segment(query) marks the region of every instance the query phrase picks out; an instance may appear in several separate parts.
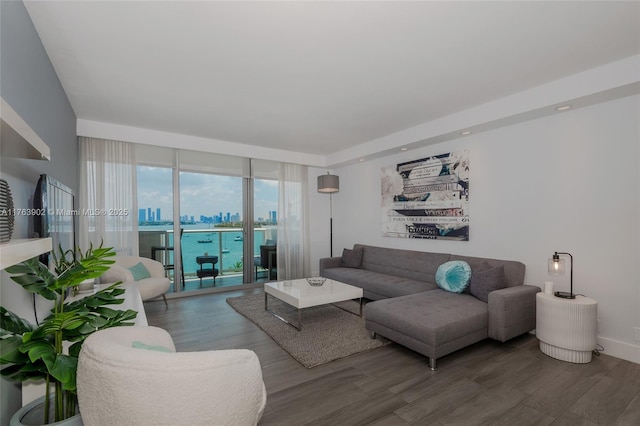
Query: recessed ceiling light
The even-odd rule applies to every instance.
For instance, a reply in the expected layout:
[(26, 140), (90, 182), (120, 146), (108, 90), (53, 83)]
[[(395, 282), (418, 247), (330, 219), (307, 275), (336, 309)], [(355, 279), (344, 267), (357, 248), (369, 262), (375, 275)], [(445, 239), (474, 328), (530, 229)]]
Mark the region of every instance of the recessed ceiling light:
[(564, 105), (554, 108), (558, 111), (564, 111), (569, 109), (573, 106), (569, 105)]
[(468, 131), (464, 131), (460, 132), (460, 134), (465, 136), (468, 135), (469, 135), (473, 132), (466, 130)]
[(363, 158), (359, 159), (359, 162), (364, 162), (365, 160), (366, 159), (361, 159)]
[(399, 151), (406, 151), (409, 149), (405, 147), (403, 147), (399, 149), (401, 150)]

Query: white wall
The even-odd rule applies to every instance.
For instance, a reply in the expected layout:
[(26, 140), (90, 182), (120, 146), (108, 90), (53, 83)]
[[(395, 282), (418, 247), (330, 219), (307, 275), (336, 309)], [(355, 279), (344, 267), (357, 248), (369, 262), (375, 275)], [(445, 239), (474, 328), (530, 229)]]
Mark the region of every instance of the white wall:
[[(462, 138), (452, 141), (333, 170), (340, 178), (341, 191), (334, 195), (334, 256), (340, 255), (343, 248), (359, 243), (424, 251), (443, 252), (517, 260), (526, 264), (525, 283), (540, 286), (547, 280), (555, 281), (557, 289), (569, 291), (569, 276), (551, 277), (547, 276), (547, 259), (556, 251), (570, 252), (574, 257), (574, 291), (598, 301), (599, 339), (606, 353), (640, 363), (640, 343), (634, 341), (633, 326), (640, 327), (640, 175), (640, 132), (639, 127), (640, 97), (636, 95)], [(386, 238), (381, 236), (380, 168), (400, 162), (467, 148), (470, 153), (470, 242), (456, 242)], [(318, 271), (319, 245), (326, 245), (328, 230), (327, 210), (317, 201), (327, 195), (317, 194), (311, 197), (317, 208), (311, 210), (316, 232), (327, 235), (313, 235), (312, 266)], [(315, 182), (315, 175), (310, 171), (310, 181)]]

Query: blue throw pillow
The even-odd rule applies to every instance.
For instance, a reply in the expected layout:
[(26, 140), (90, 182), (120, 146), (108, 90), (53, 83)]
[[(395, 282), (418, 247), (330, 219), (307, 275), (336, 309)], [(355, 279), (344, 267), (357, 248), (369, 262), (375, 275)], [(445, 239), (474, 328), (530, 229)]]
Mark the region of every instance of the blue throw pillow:
[(455, 260), (457, 261), (448, 261), (438, 267), (435, 278), (438, 287), (446, 291), (456, 293), (461, 293), (465, 291), (469, 285), (471, 277), (471, 267), (467, 262)]
[(148, 270), (141, 262), (140, 262), (132, 267), (128, 268), (129, 270), (132, 274), (135, 281), (138, 281), (145, 278), (150, 278), (151, 276)]

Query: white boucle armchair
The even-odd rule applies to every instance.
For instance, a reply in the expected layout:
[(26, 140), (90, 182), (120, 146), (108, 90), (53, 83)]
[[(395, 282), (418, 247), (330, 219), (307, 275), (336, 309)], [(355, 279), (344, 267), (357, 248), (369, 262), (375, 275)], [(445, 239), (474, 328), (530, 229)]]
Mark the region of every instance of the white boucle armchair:
[(79, 357), (77, 373), (77, 386), (79, 407), (84, 426), (187, 425), (256, 425), (262, 416), (266, 403), (266, 393), (259, 361), (254, 351), (243, 349), (190, 352), (175, 352), (175, 346), (169, 334), (165, 330), (155, 327), (130, 326), (104, 329), (91, 334), (83, 344)]
[[(111, 265), (110, 269), (103, 274), (100, 278), (100, 283), (112, 283), (120, 281), (125, 282), (132, 282), (137, 284), (142, 300), (145, 301), (162, 296), (167, 306), (166, 293), (170, 287), (170, 280), (165, 277), (164, 266), (159, 262), (148, 258), (133, 256), (116, 256), (112, 259), (116, 262)], [(129, 269), (141, 262), (150, 273), (151, 277), (135, 281), (133, 275)]]

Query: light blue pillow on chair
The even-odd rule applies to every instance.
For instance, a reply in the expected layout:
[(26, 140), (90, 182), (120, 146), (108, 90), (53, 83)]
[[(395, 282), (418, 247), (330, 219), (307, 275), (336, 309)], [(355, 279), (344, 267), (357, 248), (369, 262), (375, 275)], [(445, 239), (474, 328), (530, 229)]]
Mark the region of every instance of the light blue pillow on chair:
[(140, 341), (133, 341), (132, 343), (132, 347), (137, 349), (141, 349), (153, 351), (163, 352), (170, 353), (174, 353), (174, 351), (169, 348), (163, 346), (155, 345), (150, 345)]
[(446, 291), (456, 293), (462, 293), (469, 287), (471, 276), (471, 267), (466, 261), (448, 261), (438, 267), (435, 278), (438, 287)]
[(141, 261), (139, 263), (127, 269), (132, 273), (134, 281), (138, 281), (145, 278), (150, 278), (151, 276), (148, 270)]

